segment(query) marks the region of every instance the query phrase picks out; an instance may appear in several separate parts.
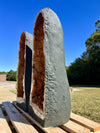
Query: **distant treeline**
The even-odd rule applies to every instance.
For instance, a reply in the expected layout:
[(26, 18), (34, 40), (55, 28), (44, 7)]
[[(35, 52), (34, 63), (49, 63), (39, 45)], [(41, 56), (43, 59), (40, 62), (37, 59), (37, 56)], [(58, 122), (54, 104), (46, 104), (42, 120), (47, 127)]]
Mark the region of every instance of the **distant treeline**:
[(95, 47), (95, 48), (91, 50), (91, 51), (87, 57), (85, 56), (80, 57), (82, 58), (77, 58), (70, 66), (66, 68), (69, 81), (70, 84), (81, 84), (86, 85), (86, 84), (90, 85), (88, 84), (94, 85), (92, 84), (100, 85), (100, 48)]
[(9, 72), (3, 72), (5, 71), (1, 72), (0, 73), (1, 74), (6, 74), (7, 76), (6, 75), (6, 80), (11, 81), (16, 81), (17, 79), (17, 71), (10, 70)]
[(4, 72), (0, 72), (0, 74), (7, 74), (7, 73), (3, 71)]
[(81, 84), (86, 85), (84, 84), (88, 85), (86, 84), (94, 85), (92, 84), (100, 85), (100, 30), (95, 30), (97, 31), (93, 33), (90, 38), (89, 37), (85, 43), (86, 45), (86, 50), (82, 55), (81, 57), (76, 59), (69, 67), (66, 67), (66, 69), (70, 85), (71, 84)]

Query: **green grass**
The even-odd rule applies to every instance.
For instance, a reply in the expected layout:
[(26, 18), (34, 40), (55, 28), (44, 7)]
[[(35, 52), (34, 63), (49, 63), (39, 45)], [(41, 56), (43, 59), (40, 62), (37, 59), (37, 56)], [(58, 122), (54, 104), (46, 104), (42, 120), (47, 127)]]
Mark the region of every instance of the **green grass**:
[(17, 81), (7, 81), (5, 82), (12, 83), (17, 83)]
[(17, 94), (16, 90), (11, 90), (9, 91), (15, 94)]
[(77, 86), (73, 87), (79, 89), (85, 89), (82, 91), (76, 92), (72, 92), (71, 95), (71, 108), (72, 112), (85, 117), (92, 120), (100, 123), (100, 88), (92, 87), (93, 88), (89, 87), (75, 87)]
[[(71, 109), (73, 113), (80, 115), (92, 120), (100, 123), (100, 88), (96, 87), (98, 88), (94, 87), (78, 87), (74, 86), (74, 88), (81, 89), (83, 89), (83, 91), (75, 92), (71, 92)], [(16, 90), (9, 90), (13, 93), (16, 94)]]

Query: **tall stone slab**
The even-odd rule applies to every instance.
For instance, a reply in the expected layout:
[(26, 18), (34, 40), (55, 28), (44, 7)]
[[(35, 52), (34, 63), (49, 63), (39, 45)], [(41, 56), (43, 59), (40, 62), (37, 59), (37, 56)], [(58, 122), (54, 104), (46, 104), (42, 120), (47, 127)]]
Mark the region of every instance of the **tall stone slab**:
[(29, 100), (30, 98), (31, 85), (32, 69), (32, 60), (33, 44), (33, 36), (29, 33), (24, 31), (24, 33), (23, 31), (20, 38), (19, 47), (19, 53), (18, 68), (18, 74), (17, 89), (17, 105), (26, 111), (28, 111)]
[(33, 47), (34, 51), (33, 58), (33, 75), (33, 83), (32, 92), (30, 98), (29, 114), (43, 126), (45, 127), (52, 126), (57, 126), (65, 123), (69, 120), (70, 116), (70, 99), (69, 86), (65, 68), (64, 46), (63, 37), (63, 32), (61, 24), (59, 19), (55, 13), (50, 9), (49, 8), (45, 8), (39, 11), (35, 24), (34, 29), (34, 36)]

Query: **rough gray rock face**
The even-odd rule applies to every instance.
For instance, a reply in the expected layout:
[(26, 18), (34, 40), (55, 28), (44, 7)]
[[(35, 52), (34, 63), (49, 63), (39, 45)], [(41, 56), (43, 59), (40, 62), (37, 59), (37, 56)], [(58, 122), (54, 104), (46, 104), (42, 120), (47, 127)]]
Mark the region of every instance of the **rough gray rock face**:
[(70, 99), (69, 86), (65, 68), (64, 46), (63, 39), (63, 32), (61, 24), (58, 17), (57, 16), (52, 10), (48, 8), (43, 8), (39, 13), (36, 20), (34, 28), (34, 39), (33, 43), (34, 47), (33, 62), (33, 73), (34, 71), (33, 80), (34, 82), (31, 96), (30, 101), (29, 112), (41, 125), (45, 127), (52, 126), (57, 126), (65, 123), (69, 120), (70, 116)]
[(32, 58), (33, 42), (33, 36), (29, 33), (24, 31), (24, 33), (23, 31), (20, 38), (19, 47), (19, 54), (18, 69), (18, 74), (17, 89), (17, 102), (18, 106), (25, 110), (26, 111), (28, 111), (28, 108), (30, 96), (31, 84), (32, 68)]

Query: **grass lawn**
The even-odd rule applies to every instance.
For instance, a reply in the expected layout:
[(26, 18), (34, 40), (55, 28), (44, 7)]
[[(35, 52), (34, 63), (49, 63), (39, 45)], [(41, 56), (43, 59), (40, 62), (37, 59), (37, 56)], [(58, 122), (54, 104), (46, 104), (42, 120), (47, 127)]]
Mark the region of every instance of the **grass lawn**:
[[(98, 87), (78, 87), (80, 86), (76, 87), (76, 86), (74, 87), (73, 85), (73, 88), (81, 89), (84, 91), (81, 91), (71, 92), (71, 109), (73, 113), (80, 115), (92, 120), (100, 123), (100, 88)], [(11, 90), (12, 93), (16, 94), (16, 90)]]
[(15, 94), (17, 94), (16, 90), (11, 90), (9, 91)]
[(7, 81), (5, 82), (12, 83), (17, 83), (17, 81)]
[(100, 123), (100, 87), (81, 87), (77, 86), (79, 87), (75, 86), (75, 88), (73, 85), (73, 88), (81, 89), (85, 89), (83, 91), (75, 92), (71, 92), (71, 108), (72, 112), (80, 115), (92, 120)]

